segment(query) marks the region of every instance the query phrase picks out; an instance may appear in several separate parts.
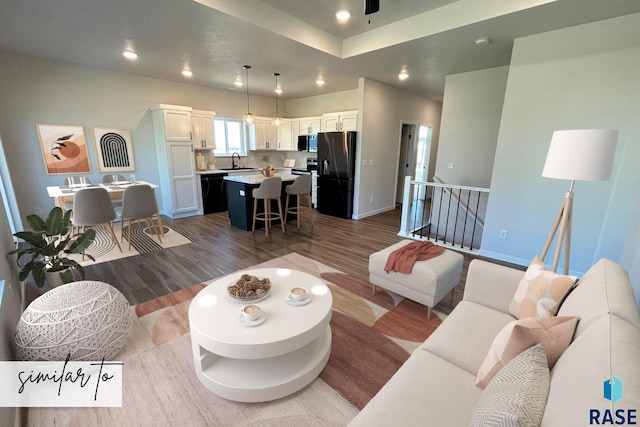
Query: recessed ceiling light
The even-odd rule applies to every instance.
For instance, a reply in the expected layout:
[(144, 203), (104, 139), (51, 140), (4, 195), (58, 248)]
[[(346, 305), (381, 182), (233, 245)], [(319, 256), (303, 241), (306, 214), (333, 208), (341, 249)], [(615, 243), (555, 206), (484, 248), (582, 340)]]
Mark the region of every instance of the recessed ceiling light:
[(338, 20), (338, 21), (343, 22), (348, 21), (351, 15), (349, 11), (347, 10), (338, 10), (335, 15)]
[(491, 43), (491, 39), (488, 37), (480, 37), (475, 40), (475, 45), (478, 46), (486, 46), (490, 44)]
[(182, 75), (186, 77), (192, 77), (193, 73), (190, 69), (185, 69), (183, 70), (182, 71)]
[(325, 80), (321, 77), (316, 80), (316, 84), (319, 86), (323, 86), (325, 84)]
[(131, 50), (125, 50), (123, 53), (123, 54), (126, 58), (130, 60), (134, 60), (138, 58), (138, 54), (135, 52)]
[(240, 80), (236, 80), (235, 79), (234, 84), (237, 87), (241, 87), (243, 86), (243, 82)]
[(282, 94), (283, 92), (283, 90), (279, 87), (275, 89), (274, 92), (278, 94)]
[(407, 80), (405, 79), (409, 78), (409, 73), (405, 70), (404, 70), (399, 73), (398, 78), (401, 80)]

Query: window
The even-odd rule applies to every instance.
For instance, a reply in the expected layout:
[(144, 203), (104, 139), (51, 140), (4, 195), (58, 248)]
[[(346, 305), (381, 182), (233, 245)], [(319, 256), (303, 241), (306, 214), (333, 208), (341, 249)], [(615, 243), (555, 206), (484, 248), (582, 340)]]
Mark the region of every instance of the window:
[(215, 145), (214, 154), (220, 156), (230, 155), (235, 152), (237, 152), (241, 155), (246, 155), (246, 148), (244, 134), (244, 124), (242, 120), (236, 119), (215, 118), (214, 121)]

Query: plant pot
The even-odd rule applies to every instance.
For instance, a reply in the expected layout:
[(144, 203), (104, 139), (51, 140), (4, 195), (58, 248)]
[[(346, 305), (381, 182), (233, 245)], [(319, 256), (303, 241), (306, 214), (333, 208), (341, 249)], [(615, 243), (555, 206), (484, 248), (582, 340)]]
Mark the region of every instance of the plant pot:
[[(60, 273), (65, 272), (69, 270), (69, 268), (63, 270), (57, 271), (45, 271), (45, 281), (47, 285), (51, 288), (57, 287), (64, 284), (62, 277), (61, 278)], [(77, 275), (74, 270), (73, 274), (75, 280)]]

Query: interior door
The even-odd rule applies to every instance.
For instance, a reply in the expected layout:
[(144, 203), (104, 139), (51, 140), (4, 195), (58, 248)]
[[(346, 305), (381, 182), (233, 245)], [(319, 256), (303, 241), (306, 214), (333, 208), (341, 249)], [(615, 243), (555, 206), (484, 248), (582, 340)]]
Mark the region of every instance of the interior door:
[(414, 142), (415, 125), (403, 124), (402, 128), (400, 144), (400, 153), (398, 167), (396, 198), (396, 204), (401, 204), (403, 199), (405, 176), (413, 176), (415, 171), (415, 163), (413, 162)]

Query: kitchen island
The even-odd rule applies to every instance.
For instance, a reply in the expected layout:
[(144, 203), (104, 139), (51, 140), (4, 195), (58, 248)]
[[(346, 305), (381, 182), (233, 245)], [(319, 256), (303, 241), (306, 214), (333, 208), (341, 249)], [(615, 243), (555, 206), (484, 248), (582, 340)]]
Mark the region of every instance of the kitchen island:
[[(228, 212), (232, 226), (240, 228), (244, 230), (251, 231), (253, 220), (253, 210), (254, 200), (252, 194), (252, 190), (259, 187), (262, 182), (266, 177), (259, 173), (250, 173), (246, 174), (225, 176), (227, 194)], [(291, 184), (299, 175), (278, 172), (273, 176), (282, 178), (282, 188), (281, 192), (283, 215), (285, 207), (286, 195), (285, 189), (287, 185)], [(275, 200), (272, 205), (272, 211), (277, 212), (278, 208)], [(258, 212), (263, 212), (263, 203), (258, 203)], [(262, 227), (263, 223), (258, 221), (255, 227)], [(290, 219), (295, 219), (296, 215), (289, 215)]]

